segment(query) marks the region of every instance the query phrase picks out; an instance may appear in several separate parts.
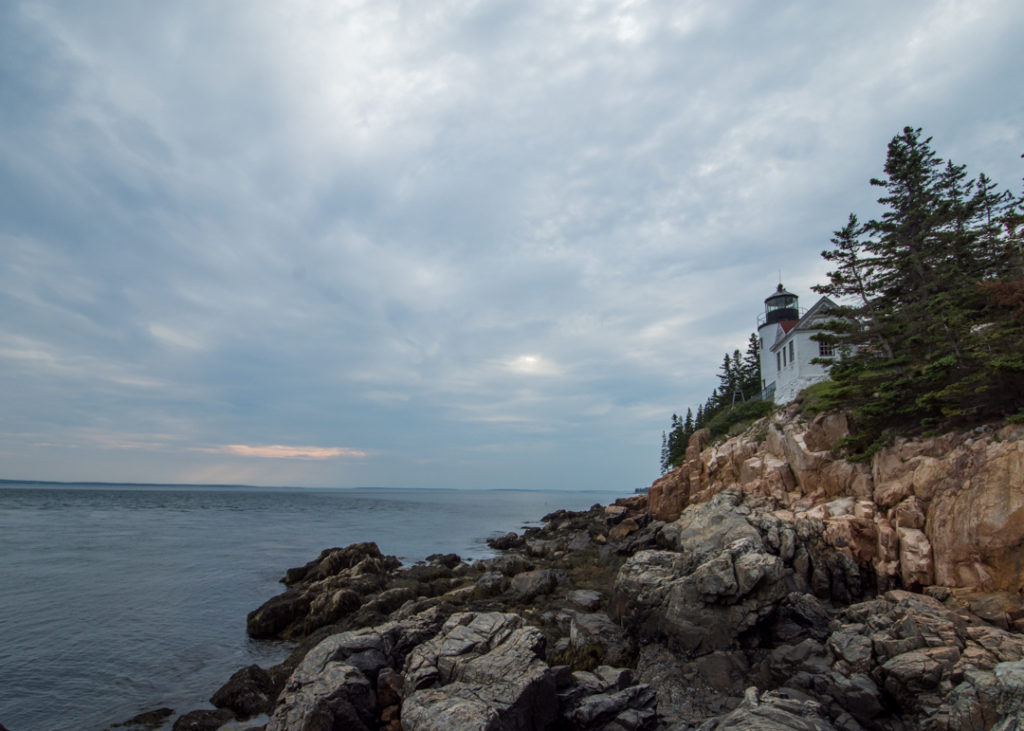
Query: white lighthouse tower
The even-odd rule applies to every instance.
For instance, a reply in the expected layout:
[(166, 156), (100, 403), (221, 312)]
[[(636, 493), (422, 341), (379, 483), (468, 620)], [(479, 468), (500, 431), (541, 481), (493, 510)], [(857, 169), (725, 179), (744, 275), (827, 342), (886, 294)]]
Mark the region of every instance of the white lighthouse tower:
[(834, 357), (831, 346), (812, 339), (820, 330), (821, 323), (831, 318), (829, 312), (837, 306), (825, 296), (807, 311), (801, 313), (798, 296), (785, 290), (781, 282), (775, 291), (764, 300), (765, 310), (758, 317), (761, 381), (764, 397), (783, 405), (795, 399), (800, 390), (829, 377), (827, 362), (811, 362)]

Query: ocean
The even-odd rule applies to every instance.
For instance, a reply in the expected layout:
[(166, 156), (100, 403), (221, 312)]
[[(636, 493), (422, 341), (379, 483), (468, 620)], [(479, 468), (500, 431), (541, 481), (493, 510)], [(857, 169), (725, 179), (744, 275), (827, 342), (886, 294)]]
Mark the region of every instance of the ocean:
[(73, 484), (0, 483), (0, 722), (11, 731), (86, 731), (103, 729), (146, 710), (167, 706), (180, 713), (209, 706), (207, 699), (236, 669), (249, 664), (272, 665), (286, 657), (290, 644), (250, 640), (245, 633), (246, 614), (285, 588), (278, 581), (287, 569), (311, 561), (324, 548), (371, 540), (407, 565), (434, 553), (457, 553), (465, 559), (491, 556), (485, 538), (520, 528), (559, 508), (578, 510), (611, 502), (625, 493), (399, 489), (331, 489)]

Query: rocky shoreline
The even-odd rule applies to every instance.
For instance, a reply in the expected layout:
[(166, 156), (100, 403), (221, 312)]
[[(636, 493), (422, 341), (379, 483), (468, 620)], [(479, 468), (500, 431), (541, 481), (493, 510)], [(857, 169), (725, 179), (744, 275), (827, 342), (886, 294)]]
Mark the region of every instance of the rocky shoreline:
[[(370, 542), (325, 550), (307, 565), (286, 571), (283, 591), (247, 616), (250, 637), (297, 642), (288, 660), (273, 668), (243, 667), (210, 697), (213, 706), (176, 717), (174, 731), (221, 728), (318, 731), (332, 729), (622, 729), (809, 729), (998, 729), (1024, 728), (1024, 553), (1024, 427), (1008, 426), (895, 445), (866, 464), (849, 463), (832, 453), (846, 426), (841, 417), (804, 418), (790, 409), (721, 444), (711, 445), (705, 432), (693, 435), (685, 464), (652, 484), (651, 492), (580, 512), (558, 511), (543, 517), (543, 525), (490, 540), (499, 555), (470, 564), (449, 553), (406, 567)], [(155, 728), (170, 723), (171, 711), (159, 708), (118, 727)]]

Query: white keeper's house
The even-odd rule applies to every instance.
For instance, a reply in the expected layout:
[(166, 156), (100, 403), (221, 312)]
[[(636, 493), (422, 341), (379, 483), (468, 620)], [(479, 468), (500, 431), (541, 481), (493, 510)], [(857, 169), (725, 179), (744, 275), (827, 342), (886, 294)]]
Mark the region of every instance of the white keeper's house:
[(810, 362), (814, 359), (835, 357), (832, 346), (812, 340), (812, 336), (820, 332), (819, 325), (833, 317), (829, 312), (837, 305), (827, 297), (822, 297), (809, 309), (801, 311), (798, 297), (784, 289), (781, 282), (774, 293), (765, 299), (765, 312), (758, 316), (758, 334), (760, 341), (760, 366), (762, 395), (778, 404), (784, 404), (794, 400), (802, 389), (828, 378), (828, 365)]

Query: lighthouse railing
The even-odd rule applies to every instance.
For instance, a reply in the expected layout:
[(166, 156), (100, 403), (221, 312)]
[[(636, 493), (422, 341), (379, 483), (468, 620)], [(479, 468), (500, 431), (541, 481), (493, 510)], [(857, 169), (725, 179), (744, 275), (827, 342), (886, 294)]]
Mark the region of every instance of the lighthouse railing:
[[(759, 328), (765, 324), (768, 313), (764, 312), (765, 313), (760, 313), (757, 317), (757, 324)], [(803, 317), (807, 312), (807, 308), (798, 308), (798, 319)]]

